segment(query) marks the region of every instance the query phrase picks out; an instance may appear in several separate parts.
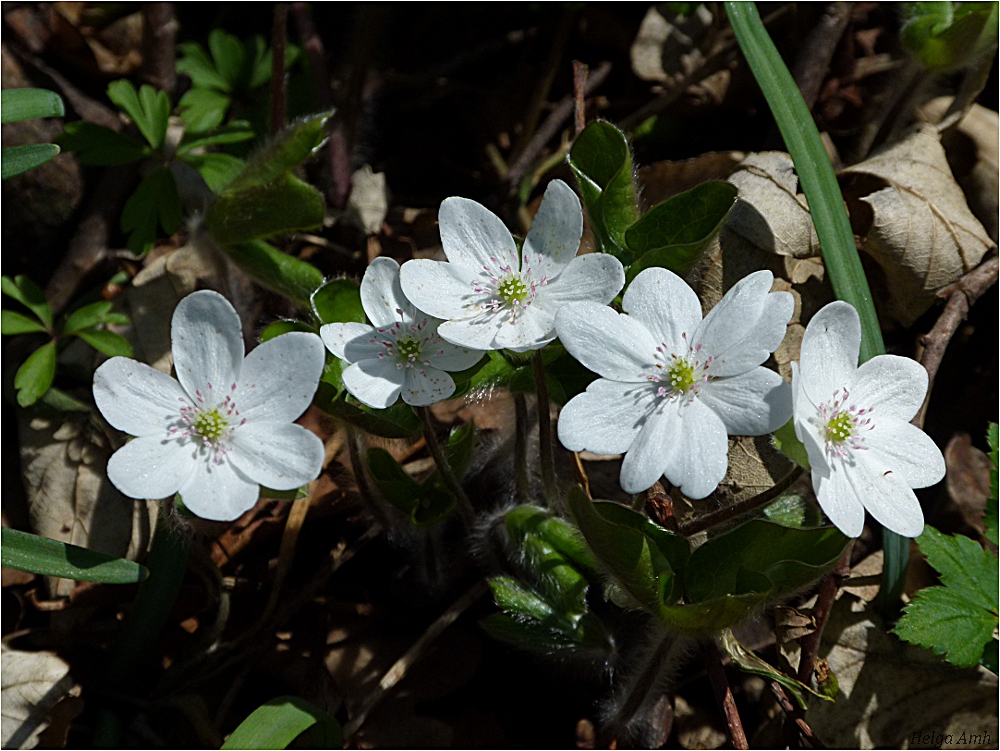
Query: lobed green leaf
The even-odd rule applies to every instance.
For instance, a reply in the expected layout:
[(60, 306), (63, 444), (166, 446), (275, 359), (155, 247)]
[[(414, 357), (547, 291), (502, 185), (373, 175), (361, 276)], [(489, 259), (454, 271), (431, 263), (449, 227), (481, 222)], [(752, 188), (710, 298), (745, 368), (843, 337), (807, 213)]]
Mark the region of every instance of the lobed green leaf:
[(54, 330), (52, 311), (43, 291), (29, 278), (24, 275), (19, 275), (13, 278), (6, 276), (0, 277), (0, 291), (24, 305), (42, 322), (46, 329), (50, 331)]
[(120, 221), (121, 230), (128, 234), (127, 247), (137, 253), (146, 253), (153, 247), (160, 226), (169, 237), (179, 228), (183, 218), (183, 213), (175, 179), (168, 167), (160, 167), (146, 176), (125, 204)]
[(171, 107), (169, 98), (166, 93), (158, 90), (147, 84), (143, 84), (137, 93), (133, 84), (128, 79), (120, 79), (109, 84), (107, 90), (108, 98), (127, 114), (128, 114), (151, 147), (157, 150), (163, 143), (167, 129)]
[(135, 162), (145, 157), (149, 152), (149, 147), (139, 143), (131, 138), (105, 127), (86, 121), (77, 121), (66, 124), (64, 132), (54, 139), (65, 149), (76, 153), (81, 164), (85, 166), (112, 166)]
[(31, 406), (48, 390), (54, 380), (56, 365), (56, 341), (50, 341), (31, 354), (21, 366), (15, 375), (14, 386), (18, 390), (17, 397), (18, 404), (23, 407)]
[(285, 253), (261, 240), (250, 242), (244, 242), (222, 247), (228, 257), (259, 284), (280, 294), (304, 308), (308, 307), (311, 295), (323, 282), (323, 275), (315, 266)]

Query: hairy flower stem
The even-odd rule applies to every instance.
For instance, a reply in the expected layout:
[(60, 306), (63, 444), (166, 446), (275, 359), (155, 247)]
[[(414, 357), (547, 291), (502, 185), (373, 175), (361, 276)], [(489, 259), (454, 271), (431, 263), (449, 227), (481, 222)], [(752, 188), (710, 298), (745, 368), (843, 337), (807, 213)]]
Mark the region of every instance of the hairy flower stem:
[(453, 470), (436, 435), (429, 409), (425, 407), (414, 407), (420, 419), (426, 443), (432, 455), (446, 485), (457, 501), (458, 510), (466, 525), (470, 525), (474, 518), (474, 512), (470, 501)]
[(797, 465), (791, 472), (766, 491), (748, 499), (699, 517), (686, 524), (680, 525), (678, 532), (687, 537), (724, 522), (758, 509), (776, 498), (793, 484), (801, 476), (803, 469)]
[(551, 420), (548, 391), (541, 351), (537, 349), (532, 356), (532, 362), (536, 387), (539, 431), (539, 438), (540, 460), (544, 491), (547, 500), (550, 504), (558, 502), (556, 490)]
[(515, 430), (514, 453), (515, 479), (518, 503), (526, 503), (529, 495), (529, 485), (527, 469), (528, 416), (525, 396), (521, 393), (515, 393), (513, 397), (515, 410)]

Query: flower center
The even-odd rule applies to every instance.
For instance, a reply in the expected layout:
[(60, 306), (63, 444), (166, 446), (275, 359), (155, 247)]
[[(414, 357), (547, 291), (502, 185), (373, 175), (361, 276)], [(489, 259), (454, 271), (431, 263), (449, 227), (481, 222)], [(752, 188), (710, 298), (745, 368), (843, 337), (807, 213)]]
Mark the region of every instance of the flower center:
[(861, 408), (854, 404), (847, 389), (836, 389), (832, 399), (819, 405), (817, 418), (814, 423), (821, 432), (827, 453), (839, 459), (847, 458), (852, 450), (865, 450), (863, 432), (872, 429), (870, 414), (873, 410)]
[(220, 413), (218, 408), (212, 408), (199, 412), (195, 415), (191, 424), (194, 434), (201, 438), (205, 443), (215, 444), (226, 434), (228, 426), (228, 418)]
[[(230, 386), (230, 393), (219, 403), (210, 406), (211, 402), (217, 401), (217, 394), (210, 393), (208, 401), (200, 389), (195, 392), (195, 404), (191, 405), (186, 399), (181, 399), (180, 420), (168, 431), (173, 435), (189, 437), (209, 450), (216, 464), (220, 462), (222, 456), (230, 450), (225, 439), (237, 428), (246, 423), (246, 418), (241, 418), (232, 397), (238, 386), (234, 383)], [(207, 391), (213, 393), (213, 387), (210, 382), (207, 386)]]
[(412, 362), (416, 360), (421, 351), (421, 341), (412, 335), (403, 334), (398, 336), (396, 341), (398, 356), (402, 359)]
[[(698, 394), (700, 387), (713, 377), (708, 372), (714, 358), (712, 356), (704, 357), (701, 352), (702, 345), (689, 346), (686, 354), (680, 355), (668, 352), (668, 346), (664, 343), (657, 347), (654, 356), (654, 369), (649, 373), (639, 373), (640, 377), (654, 383), (663, 383), (657, 390), (657, 396), (673, 398), (684, 396), (692, 399)], [(686, 342), (686, 332), (681, 338)]]
[(695, 366), (691, 361), (686, 358), (677, 358), (667, 370), (668, 380), (672, 388), (678, 392), (685, 392), (694, 386), (696, 382), (695, 370)]
[(509, 305), (516, 305), (524, 302), (528, 295), (529, 291), (528, 286), (519, 274), (512, 273), (501, 279), (497, 285), (497, 294), (503, 302)]
[[(432, 363), (427, 359), (427, 355), (433, 355), (432, 349), (437, 348), (436, 354), (440, 355), (444, 353), (438, 346), (442, 342), (430, 320), (426, 317), (409, 325), (406, 324), (405, 316), (402, 308), (395, 311), (401, 319), (390, 326), (376, 329), (377, 335), (369, 340), (369, 344), (379, 344), (386, 349), (378, 354), (378, 358), (390, 357), (395, 358), (397, 369), (428, 366)], [(424, 372), (421, 367), (420, 372)]]

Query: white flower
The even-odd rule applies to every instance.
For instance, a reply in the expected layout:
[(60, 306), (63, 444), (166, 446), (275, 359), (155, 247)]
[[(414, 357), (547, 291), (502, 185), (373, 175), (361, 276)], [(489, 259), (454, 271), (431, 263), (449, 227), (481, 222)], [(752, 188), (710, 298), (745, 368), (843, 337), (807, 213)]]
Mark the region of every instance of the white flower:
[(738, 282), (703, 320), (698, 297), (682, 279), (666, 269), (650, 268), (638, 274), (623, 296), (623, 315), (607, 307), (584, 302), (562, 308), (555, 323), (561, 342), (583, 365), (602, 376), (564, 406), (557, 425), (561, 442), (572, 451), (587, 450), (599, 454), (626, 454), (621, 469), (621, 486), (630, 494), (645, 491), (663, 475), (692, 499), (708, 496), (724, 477), (727, 467), (727, 434), (764, 435), (786, 423), (792, 412), (790, 388), (777, 373), (760, 366), (782, 341), (795, 304), (790, 293), (769, 291), (773, 280), (770, 271), (757, 271)]
[(325, 363), (323, 344), (316, 335), (299, 332), (287, 333), (258, 346), (245, 359), (240, 318), (227, 300), (213, 291), (199, 291), (185, 297), (175, 308), (171, 330), (173, 359), (178, 380), (132, 359), (116, 356), (100, 366), (94, 376), (94, 398), (100, 411), (112, 426), (136, 437), (110, 457), (107, 477), (124, 495), (139, 499), (160, 499), (179, 492), (187, 509), (203, 519), (231, 521), (256, 504), (260, 484), (276, 490), (292, 490), (318, 477), (325, 451), (320, 438), (292, 422), (309, 407)]
[(345, 387), (356, 398), (369, 406), (382, 409), (391, 406), (401, 394), (405, 403), (415, 406), (425, 406), (447, 399), (455, 392), (455, 383), (447, 371), (459, 371), (470, 367), (479, 361), (485, 353), (456, 346), (442, 340), (438, 333), (439, 320), (419, 313), (403, 294), (399, 283), (400, 268), (391, 258), (379, 257), (370, 264), (360, 285), (363, 309), (373, 326), (357, 323), (333, 323), (322, 326), (320, 333), (326, 346), (334, 355), (351, 364), (342, 374)]
[(577, 256), (583, 225), (582, 211), (576, 194), (561, 179), (550, 182), (519, 256), (515, 240), (499, 218), (476, 201), (451, 196), (442, 203), (439, 214), (440, 235), (448, 263), (423, 259), (408, 261), (401, 269), (402, 290), (418, 309), (447, 321), (439, 327), (440, 337), (457, 345), (484, 350), (510, 349), (520, 351), (540, 348), (555, 338), (554, 321), (559, 307), (577, 301), (611, 302), (625, 284), (622, 264), (611, 255), (594, 253)]
[(934, 485), (945, 476), (945, 464), (941, 451), (925, 433), (909, 423), (922, 404), (928, 388), (928, 374), (918, 362), (904, 357), (882, 354), (857, 367), (861, 338), (859, 315), (847, 302), (832, 302), (813, 316), (804, 333), (799, 363), (793, 365), (794, 428), (808, 452), (813, 484), (821, 507), (834, 524), (847, 536), (856, 537), (862, 533), (865, 508), (885, 527), (905, 537), (916, 537), (923, 531), (922, 509), (912, 489)]

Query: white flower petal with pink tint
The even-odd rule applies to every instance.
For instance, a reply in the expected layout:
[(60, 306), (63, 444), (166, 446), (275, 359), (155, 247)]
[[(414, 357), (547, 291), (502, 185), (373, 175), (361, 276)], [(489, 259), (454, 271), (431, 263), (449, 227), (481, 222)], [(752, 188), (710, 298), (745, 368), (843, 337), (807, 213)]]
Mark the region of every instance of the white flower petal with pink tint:
[(859, 315), (850, 304), (838, 301), (823, 307), (810, 321), (803, 336), (799, 364), (793, 363), (794, 430), (808, 452), (814, 488), (821, 507), (834, 524), (847, 535), (855, 538), (862, 533), (866, 508), (883, 526), (907, 538), (920, 535), (924, 526), (922, 510), (912, 489), (934, 485), (945, 476), (945, 463), (941, 451), (926, 434), (908, 422), (921, 406), (929, 384), (925, 369), (913, 360), (892, 355), (876, 356), (858, 368), (857, 363), (861, 337)]
[[(342, 376), (345, 387), (351, 395), (370, 407), (384, 410), (400, 399), (413, 406), (426, 406), (449, 398), (455, 392), (455, 383), (447, 371), (461, 371), (475, 364), (482, 358), (483, 352), (454, 345), (442, 339), (439, 330), (442, 320), (420, 313), (407, 299), (400, 286), (398, 264), (390, 258), (378, 257), (369, 265), (361, 284), (362, 305), (373, 326), (356, 323), (333, 323), (322, 326), (320, 334), (328, 349), (338, 358), (350, 364)], [(487, 236), (497, 228), (489, 222), (478, 216), (477, 233)]]
[(550, 182), (518, 258), (514, 240), (499, 218), (474, 201), (456, 197), (446, 199), (440, 207), (439, 220), (442, 244), (448, 262), (419, 259), (406, 262), (399, 273), (403, 293), (420, 310), (445, 320), (439, 329), (441, 338), (458, 346), (481, 350), (509, 349), (521, 352), (540, 348), (555, 339), (554, 322), (559, 309), (569, 302), (592, 301), (606, 306), (624, 286), (624, 269), (614, 256), (595, 254), (577, 257), (583, 225), (582, 207), (574, 191), (560, 179)]
[[(262, 344), (244, 360), (241, 324), (235, 310), (220, 294), (205, 290), (188, 295), (176, 306), (170, 334), (179, 382), (143, 364), (119, 356), (106, 361), (95, 373), (93, 391), (98, 408), (111, 425), (136, 437), (110, 457), (107, 476), (122, 493), (136, 499), (160, 499), (179, 492), (187, 509), (197, 515), (210, 520), (231, 521), (254, 506), (258, 497), (260, 481), (275, 489), (293, 489), (314, 480), (321, 470), (324, 451), (321, 439), (292, 422), (310, 405), (325, 363), (323, 344), (316, 335), (292, 332)], [(267, 439), (252, 440), (266, 433)]]
[(791, 296), (784, 292), (771, 293), (771, 272), (757, 272), (738, 282), (703, 321), (698, 297), (679, 276), (661, 268), (650, 268), (637, 275), (623, 297), (623, 315), (596, 303), (572, 303), (561, 308), (556, 318), (556, 331), (564, 347), (587, 368), (603, 376), (566, 404), (558, 424), (560, 440), (569, 450), (625, 454), (619, 482), (628, 493), (643, 492), (663, 475), (690, 498), (701, 499), (715, 490), (727, 470), (727, 433), (764, 436), (787, 422), (792, 413), (792, 391), (778, 374), (760, 366), (777, 346), (792, 312)]

